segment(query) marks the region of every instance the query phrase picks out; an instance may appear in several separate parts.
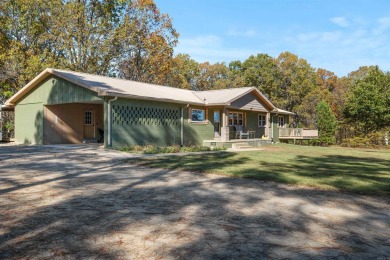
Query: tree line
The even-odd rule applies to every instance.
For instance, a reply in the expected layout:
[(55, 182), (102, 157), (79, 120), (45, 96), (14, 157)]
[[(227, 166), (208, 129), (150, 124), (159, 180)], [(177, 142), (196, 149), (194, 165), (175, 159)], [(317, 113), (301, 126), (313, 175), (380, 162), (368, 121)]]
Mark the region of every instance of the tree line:
[(360, 142), (365, 142), (368, 135), (389, 130), (390, 124), (390, 74), (375, 66), (362, 67), (344, 77), (338, 77), (333, 72), (320, 68), (314, 68), (304, 59), (290, 52), (283, 52), (277, 57), (272, 57), (266, 54), (255, 54), (242, 61), (233, 61), (228, 64), (223, 63), (196, 62), (187, 54), (174, 54), (174, 49), (179, 40), (179, 34), (174, 28), (169, 15), (161, 13), (153, 0), (61, 0), (45, 1), (5, 0), (0, 3), (0, 53), (0, 103), (2, 103), (47, 67), (118, 77), (133, 80), (195, 90), (204, 90), (251, 86), (258, 87), (277, 107), (297, 113), (295, 120), (300, 127), (318, 127), (320, 131), (321, 141), (327, 143), (341, 142), (353, 138), (363, 138)]

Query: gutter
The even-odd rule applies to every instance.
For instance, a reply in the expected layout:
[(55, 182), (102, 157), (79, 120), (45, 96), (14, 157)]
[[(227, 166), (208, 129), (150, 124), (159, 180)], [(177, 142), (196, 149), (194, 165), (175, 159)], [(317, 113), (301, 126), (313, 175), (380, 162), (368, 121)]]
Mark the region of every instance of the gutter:
[(108, 101), (108, 112), (107, 119), (108, 123), (107, 132), (107, 138), (108, 138), (107, 142), (108, 146), (111, 146), (112, 144), (112, 139), (111, 135), (112, 125), (111, 119), (112, 109), (111, 103), (117, 100), (118, 98), (118, 96), (115, 96), (115, 98)]
[(125, 94), (114, 92), (109, 92), (103, 91), (105, 92), (98, 92), (98, 95), (101, 96), (115, 96), (130, 99), (147, 100), (159, 102), (164, 102), (180, 104), (189, 104), (199, 106), (203, 106), (204, 104), (204, 102), (187, 101), (183, 101), (174, 99), (164, 98), (150, 97), (135, 95), (129, 94)]
[(181, 146), (184, 146), (184, 108), (188, 108), (190, 104), (187, 104), (187, 106), (181, 108)]

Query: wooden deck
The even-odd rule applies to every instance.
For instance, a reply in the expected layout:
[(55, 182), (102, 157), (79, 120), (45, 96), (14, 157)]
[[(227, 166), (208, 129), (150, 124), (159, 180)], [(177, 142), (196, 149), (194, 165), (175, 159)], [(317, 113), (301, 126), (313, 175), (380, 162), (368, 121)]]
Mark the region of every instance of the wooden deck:
[(251, 147), (253, 148), (272, 144), (272, 140), (270, 139), (253, 138), (251, 139), (233, 139), (226, 141), (222, 141), (217, 139), (211, 140), (203, 140), (203, 146), (214, 147), (239, 148), (238, 147), (242, 148)]
[(316, 139), (318, 138), (318, 130), (314, 130), (299, 128), (279, 128), (279, 139), (285, 140), (288, 139), (292, 140), (293, 139), (301, 140)]

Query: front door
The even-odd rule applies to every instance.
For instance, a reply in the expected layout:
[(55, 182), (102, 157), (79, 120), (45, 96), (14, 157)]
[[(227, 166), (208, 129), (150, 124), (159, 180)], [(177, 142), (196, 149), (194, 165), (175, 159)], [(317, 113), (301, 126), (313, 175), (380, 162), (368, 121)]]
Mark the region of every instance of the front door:
[(95, 121), (94, 110), (84, 110), (84, 116), (83, 120), (84, 120), (83, 124), (83, 128), (84, 138), (95, 138)]
[(219, 110), (215, 110), (214, 113), (214, 136), (215, 138), (219, 138), (221, 137), (220, 132), (220, 112)]

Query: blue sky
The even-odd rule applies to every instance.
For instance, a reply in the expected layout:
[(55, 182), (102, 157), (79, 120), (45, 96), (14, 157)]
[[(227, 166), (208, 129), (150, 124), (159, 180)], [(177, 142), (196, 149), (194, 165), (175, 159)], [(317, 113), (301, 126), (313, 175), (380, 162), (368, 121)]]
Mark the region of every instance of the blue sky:
[(315, 68), (323, 68), (334, 72), (339, 76), (344, 76), (362, 66), (369, 65), (379, 65), (382, 70), (390, 71), (390, 0), (305, 0), (175, 0), (154, 0), (163, 13), (167, 13), (172, 18), (174, 27), (180, 33), (179, 42), (174, 53), (186, 53), (199, 62), (224, 62), (228, 63), (233, 60), (244, 60), (251, 55), (263, 53), (276, 57), (282, 52), (289, 51), (305, 59)]

